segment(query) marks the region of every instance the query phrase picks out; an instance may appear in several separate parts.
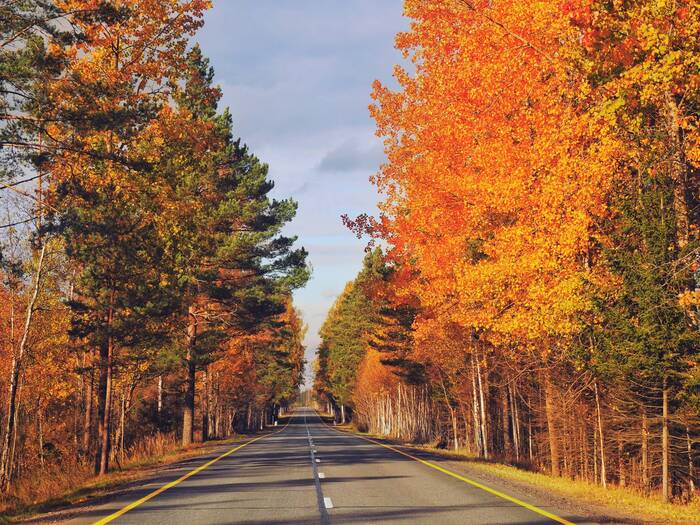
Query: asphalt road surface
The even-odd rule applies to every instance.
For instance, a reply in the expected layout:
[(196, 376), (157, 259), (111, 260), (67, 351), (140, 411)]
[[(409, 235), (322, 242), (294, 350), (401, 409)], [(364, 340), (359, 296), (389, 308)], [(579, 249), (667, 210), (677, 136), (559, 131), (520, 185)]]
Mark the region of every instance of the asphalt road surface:
[(505, 492), (497, 494), (487, 491), (498, 487), (479, 487), (444, 470), (427, 465), (393, 450), (329, 427), (311, 409), (298, 409), (280, 432), (257, 439), (217, 460), (215, 456), (187, 460), (153, 478), (138, 482), (103, 505), (81, 508), (69, 523), (79, 525), (91, 523), (186, 525), (241, 524), (330, 524), (508, 524), (531, 525), (557, 523), (581, 523), (585, 521), (557, 509), (541, 506), (522, 495), (517, 501), (509, 500)]

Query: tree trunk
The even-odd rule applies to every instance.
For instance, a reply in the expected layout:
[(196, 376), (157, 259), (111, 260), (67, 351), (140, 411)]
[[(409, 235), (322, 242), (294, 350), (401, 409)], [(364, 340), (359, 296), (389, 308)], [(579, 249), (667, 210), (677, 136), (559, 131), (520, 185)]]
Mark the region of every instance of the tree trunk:
[(678, 107), (671, 92), (666, 92), (663, 104), (663, 112), (666, 127), (669, 169), (669, 175), (673, 183), (674, 203), (674, 210), (678, 247), (683, 248), (688, 244), (690, 225), (688, 198), (687, 163), (685, 155)]
[[(532, 431), (532, 415), (528, 410), (528, 458), (530, 463), (532, 464), (534, 460), (533, 446)], [(528, 398), (529, 401), (529, 395)]]
[(120, 426), (120, 440), (119, 444), (120, 450), (120, 459), (123, 463), (125, 459), (125, 436), (126, 418), (126, 414), (128, 410), (127, 402), (125, 393), (123, 393), (121, 397), (121, 401)]
[(668, 391), (667, 378), (663, 377), (662, 404), (662, 500), (667, 503), (670, 499), (669, 466), (670, 455), (669, 446), (669, 420)]
[(481, 428), (483, 446), (484, 456), (485, 459), (489, 459), (488, 434), (486, 414), (485, 390), (484, 387), (485, 379), (483, 382), (482, 379), (481, 366), (477, 357), (476, 362), (480, 404)]
[(37, 415), (38, 437), (38, 444), (40, 463), (42, 470), (45, 466), (44, 455), (44, 450), (43, 427), (43, 411), (41, 407), (41, 399), (39, 399), (37, 403)]
[(458, 432), (458, 428), (455, 410), (450, 401), (442, 375), (441, 376), (441, 385), (445, 401), (445, 405), (449, 411), (452, 430), (454, 442), (453, 443), (455, 451), (458, 451), (459, 447)]
[(598, 469), (598, 449), (597, 430), (598, 426), (597, 423), (594, 427), (592, 436), (593, 440), (593, 472), (594, 482), (597, 483), (599, 478), (598, 475), (599, 470)]
[(556, 423), (556, 419), (554, 403), (554, 394), (551, 379), (551, 371), (547, 368), (544, 372), (543, 377), (545, 400), (545, 409), (546, 415), (550, 454), (551, 472), (553, 476), (560, 476), (560, 463), (559, 438)]
[[(100, 351), (101, 355), (101, 368), (100, 389), (98, 407), (99, 426), (98, 430), (99, 440), (99, 447), (97, 471), (96, 473), (101, 476), (106, 474), (109, 468), (111, 420), (112, 391), (113, 373), (113, 338), (109, 335), (106, 344), (103, 344)], [(110, 311), (108, 324), (111, 326), (111, 313)]]
[(209, 400), (208, 367), (205, 367), (203, 372), (202, 393), (202, 442), (208, 441), (209, 437)]
[(598, 431), (599, 437), (600, 459), (601, 464), (600, 469), (601, 485), (606, 488), (607, 484), (607, 478), (605, 456), (604, 436), (603, 429), (599, 394), (597, 384), (597, 380), (594, 383), (594, 389), (597, 413)]
[(508, 389), (511, 401), (511, 415), (513, 431), (513, 443), (516, 461), (519, 461), (520, 457), (520, 431), (519, 414), (517, 402), (515, 394), (515, 383), (512, 388), (509, 385)]
[(13, 460), (11, 452), (11, 441), (14, 431), (17, 418), (17, 391), (19, 379), (20, 363), (18, 358), (15, 354), (12, 359), (10, 375), (10, 382), (8, 403), (7, 416), (0, 463), (0, 492), (6, 492), (9, 487), (10, 481), (10, 475)]
[(183, 414), (182, 447), (186, 447), (192, 444), (194, 440), (194, 422), (195, 400), (196, 367), (192, 359), (188, 357), (186, 367), (186, 375)]
[(157, 419), (160, 427), (162, 414), (163, 396), (163, 379), (162, 375), (158, 375), (157, 392)]
[(641, 432), (642, 434), (641, 452), (642, 486), (644, 494), (648, 494), (650, 482), (649, 469), (649, 432), (648, 421), (645, 408), (642, 412)]
[(84, 413), (83, 422), (84, 425), (82, 439), (82, 446), (84, 456), (89, 456), (92, 449), (92, 444), (93, 428), (92, 423), (93, 401), (94, 375), (93, 364), (91, 360), (88, 378), (86, 382)]
[(693, 458), (692, 449), (693, 448), (691, 439), (690, 434), (690, 428), (686, 423), (686, 442), (687, 450), (688, 472), (688, 496), (690, 501), (692, 499), (695, 491), (695, 478)]
[(472, 393), (472, 415), (474, 423), (474, 440), (476, 448), (480, 456), (483, 456), (483, 448), (481, 436), (482, 436), (481, 429), (481, 420), (479, 414), (479, 407), (477, 390), (476, 379), (476, 367), (473, 353), (471, 356), (471, 371)]
[(4, 436), (0, 458), (0, 492), (6, 491), (9, 486), (14, 456), (14, 448), (11, 444), (12, 436), (16, 434), (17, 410), (17, 395), (20, 373), (27, 346), (27, 342), (40, 287), (43, 270), (43, 262), (47, 243), (43, 242), (38, 257), (31, 297), (27, 305), (25, 320), (21, 337), (17, 352), (13, 352), (10, 373), (8, 404)]
[(626, 477), (624, 455), (624, 444), (621, 435), (618, 435), (618, 474), (619, 484), (622, 488), (626, 486)]
[(186, 447), (192, 444), (194, 436), (195, 387), (196, 373), (195, 355), (194, 354), (195, 350), (194, 346), (196, 341), (197, 333), (197, 320), (194, 306), (190, 306), (188, 313), (187, 344), (186, 369), (187, 376), (185, 383), (185, 389), (183, 413), (182, 442), (182, 446)]
[(509, 399), (507, 386), (502, 386), (500, 390), (501, 396), (501, 422), (503, 453), (504, 457), (511, 457), (511, 449), (510, 428), (509, 430), (510, 420)]

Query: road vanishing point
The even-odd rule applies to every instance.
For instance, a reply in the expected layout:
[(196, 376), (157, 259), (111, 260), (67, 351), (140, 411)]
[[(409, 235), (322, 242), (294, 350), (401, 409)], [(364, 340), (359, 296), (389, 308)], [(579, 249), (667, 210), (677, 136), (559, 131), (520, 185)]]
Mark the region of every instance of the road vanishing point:
[(276, 432), (258, 437), (208, 456), (201, 456), (176, 463), (147, 479), (136, 482), (104, 503), (76, 508), (70, 520), (62, 522), (76, 525), (99, 524), (223, 525), (302, 524), (512, 524), (525, 525), (586, 523), (584, 519), (529, 501), (526, 494), (512, 495), (441, 466), (439, 459), (427, 459), (388, 445), (329, 427), (312, 409), (302, 408), (293, 413), (285, 426)]

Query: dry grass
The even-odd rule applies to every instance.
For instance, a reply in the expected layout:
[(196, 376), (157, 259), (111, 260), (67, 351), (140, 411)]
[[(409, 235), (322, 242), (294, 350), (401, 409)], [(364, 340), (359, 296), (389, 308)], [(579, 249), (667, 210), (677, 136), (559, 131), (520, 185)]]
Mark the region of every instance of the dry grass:
[(179, 448), (179, 441), (174, 433), (159, 433), (140, 440), (127, 450), (123, 461), (119, 454), (114, 454), (113, 462), (116, 461), (123, 464), (123, 468), (130, 468), (146, 463), (151, 464), (159, 461), (166, 456)]
[(688, 504), (679, 504), (663, 503), (659, 494), (645, 495), (631, 488), (612, 486), (605, 488), (588, 482), (554, 477), (541, 473), (525, 471), (508, 465), (473, 461), (469, 461), (469, 468), (505, 479), (528, 485), (549, 493), (558, 495), (594, 507), (602, 506), (610, 509), (617, 516), (626, 517), (649, 523), (678, 524), (700, 524), (700, 499)]
[(156, 467), (186, 458), (203, 454), (216, 447), (240, 439), (240, 436), (226, 440), (195, 444), (186, 449), (180, 448), (179, 442), (174, 434), (157, 434), (138, 441), (123, 454), (113, 454), (113, 466), (116, 470), (103, 477), (94, 477), (92, 464), (64, 461), (59, 464), (48, 466), (30, 476), (26, 476), (15, 484), (11, 492), (0, 495), (0, 523), (11, 523), (32, 515), (79, 503), (91, 498), (100, 496), (128, 482), (146, 477), (154, 471)]

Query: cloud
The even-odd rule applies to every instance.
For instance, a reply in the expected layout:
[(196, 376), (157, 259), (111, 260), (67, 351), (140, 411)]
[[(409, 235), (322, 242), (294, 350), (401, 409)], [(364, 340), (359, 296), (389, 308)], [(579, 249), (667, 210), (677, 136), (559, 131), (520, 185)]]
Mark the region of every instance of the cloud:
[(270, 168), (270, 175), (276, 184), (272, 194), (277, 198), (295, 197), (299, 204), (297, 218), (285, 228), (285, 234), (299, 234), (299, 243), (309, 250), (314, 272), (308, 286), (293, 295), (309, 327), (306, 338), (307, 357), (311, 360), (319, 341), (317, 333), (335, 297), (329, 291), (340, 290), (360, 270), (366, 242), (355, 239), (339, 219), (342, 214), (374, 213), (379, 195), (367, 178), (384, 161), (380, 143), (374, 135), (375, 123), (370, 119), (368, 109), (372, 81), (376, 78), (393, 87), (392, 65), (402, 60), (393, 46), (395, 32), (407, 29), (407, 20), (401, 17), (403, 0), (347, 0), (343, 2), (310, 0), (220, 0), (215, 3), (197, 37), (216, 72), (216, 79), (223, 91), (222, 106), (231, 106), (235, 131)]
[(321, 292), (321, 296), (325, 299), (334, 299), (339, 295), (339, 291), (335, 289), (326, 289)]
[(384, 154), (380, 145), (374, 144), (367, 147), (362, 147), (356, 139), (350, 139), (345, 141), (325, 155), (319, 164), (318, 169), (322, 172), (345, 172), (371, 170), (376, 170), (384, 160)]

